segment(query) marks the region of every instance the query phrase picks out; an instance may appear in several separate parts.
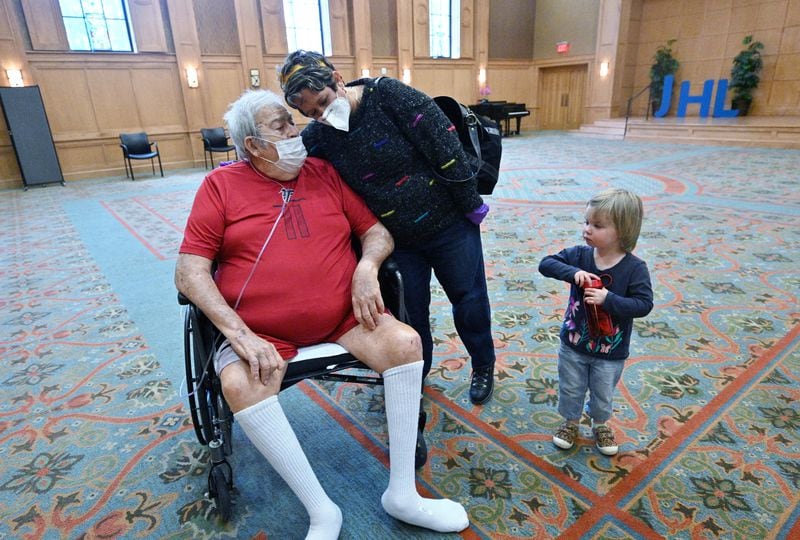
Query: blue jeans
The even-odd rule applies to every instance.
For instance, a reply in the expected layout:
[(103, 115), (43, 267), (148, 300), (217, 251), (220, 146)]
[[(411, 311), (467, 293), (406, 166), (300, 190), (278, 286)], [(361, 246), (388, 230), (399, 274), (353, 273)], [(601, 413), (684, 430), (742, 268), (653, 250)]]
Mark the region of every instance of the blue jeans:
[(584, 407), (587, 389), (589, 393), (588, 413), (595, 423), (602, 423), (611, 418), (613, 410), (613, 398), (614, 390), (621, 377), (624, 366), (624, 360), (608, 360), (579, 353), (562, 343), (559, 350), (558, 357), (559, 390), (558, 411), (566, 420), (576, 421), (580, 420)]
[(402, 274), (405, 292), (404, 296), (412, 327), (417, 331), (422, 340), (424, 365), (423, 381), (431, 369), (433, 345), (430, 324), (430, 284), (433, 271), (451, 303), (455, 327), (471, 358), (472, 368), (489, 367), (495, 364), (495, 353), (491, 325), (491, 317), (479, 226), (463, 219), (415, 249), (396, 249), (393, 254)]

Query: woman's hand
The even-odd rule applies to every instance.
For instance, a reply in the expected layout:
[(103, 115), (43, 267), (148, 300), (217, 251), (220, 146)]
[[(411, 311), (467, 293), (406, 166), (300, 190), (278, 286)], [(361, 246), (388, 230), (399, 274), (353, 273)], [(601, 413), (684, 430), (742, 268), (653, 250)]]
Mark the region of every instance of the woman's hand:
[(480, 225), (481, 223), (488, 213), (490, 209), (489, 205), (485, 203), (465, 215), (467, 219), (476, 225)]

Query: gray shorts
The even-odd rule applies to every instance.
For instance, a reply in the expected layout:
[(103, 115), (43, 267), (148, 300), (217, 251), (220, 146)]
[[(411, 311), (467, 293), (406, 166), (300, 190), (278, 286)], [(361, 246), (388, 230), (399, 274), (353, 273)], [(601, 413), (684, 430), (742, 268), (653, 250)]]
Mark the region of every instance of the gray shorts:
[[(348, 352), (338, 344), (332, 343), (324, 343), (298, 349), (298, 354), (288, 362), (298, 364), (310, 359), (320, 358), (321, 359), (334, 357)], [(224, 368), (240, 359), (233, 349), (227, 337), (215, 352), (213, 359), (215, 372), (219, 376)]]
[(215, 352), (213, 357), (215, 371), (218, 376), (224, 368), (233, 363), (240, 360), (238, 356), (234, 351), (228, 339), (226, 338)]

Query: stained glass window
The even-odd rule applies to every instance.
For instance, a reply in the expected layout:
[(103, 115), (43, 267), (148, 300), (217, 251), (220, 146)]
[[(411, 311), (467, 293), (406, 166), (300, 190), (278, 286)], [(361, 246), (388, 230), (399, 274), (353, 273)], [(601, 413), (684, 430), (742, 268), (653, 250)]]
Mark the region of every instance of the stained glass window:
[(438, 58), (460, 58), (460, 0), (429, 0), (430, 57)]
[(332, 51), (330, 31), (330, 20), (328, 4), (328, 0), (283, 0), (284, 14), (289, 52), (298, 49), (302, 49), (319, 52), (325, 55), (330, 55)]
[(59, 0), (70, 49), (80, 51), (125, 51), (130, 52), (134, 50), (127, 13), (127, 7), (124, 0)]

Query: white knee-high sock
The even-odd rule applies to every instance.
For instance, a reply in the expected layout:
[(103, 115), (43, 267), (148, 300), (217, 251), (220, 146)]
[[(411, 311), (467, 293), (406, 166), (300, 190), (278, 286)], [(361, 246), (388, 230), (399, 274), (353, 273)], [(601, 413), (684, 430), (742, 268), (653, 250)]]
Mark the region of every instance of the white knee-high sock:
[(335, 540), (339, 536), (342, 520), (341, 510), (326, 494), (313, 471), (288, 421), (276, 396), (272, 396), (233, 415), (254, 445), (289, 486), (305, 507), (310, 517), (310, 525), (306, 540)]
[(441, 532), (458, 532), (469, 526), (468, 515), (461, 505), (448, 499), (425, 499), (418, 494), (415, 482), (414, 455), (415, 451), (419, 410), (419, 391), (424, 362), (420, 361), (391, 368), (383, 373), (390, 456), (390, 474), (389, 485), (381, 500), (386, 512), (397, 519), (411, 524)]

